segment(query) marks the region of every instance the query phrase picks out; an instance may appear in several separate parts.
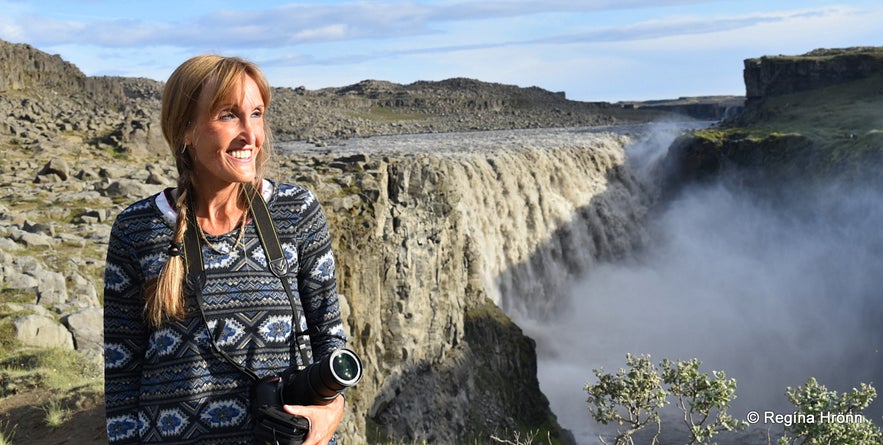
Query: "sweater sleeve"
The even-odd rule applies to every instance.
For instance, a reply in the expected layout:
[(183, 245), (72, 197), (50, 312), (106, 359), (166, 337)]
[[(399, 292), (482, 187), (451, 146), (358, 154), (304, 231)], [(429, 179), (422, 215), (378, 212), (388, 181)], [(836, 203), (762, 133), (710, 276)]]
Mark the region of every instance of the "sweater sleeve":
[(140, 443), (140, 419), (138, 408), (142, 364), (147, 341), (147, 329), (143, 316), (143, 301), (141, 297), (143, 278), (132, 243), (126, 236), (125, 224), (118, 219), (112, 227), (107, 254), (104, 282), (104, 333), (105, 355), (105, 404), (108, 436), (110, 444)]
[(345, 346), (347, 339), (342, 323), (337, 291), (337, 279), (334, 256), (331, 247), (331, 240), (326, 219), (317, 198), (309, 192), (298, 230), (302, 235), (298, 248), (300, 267), (298, 273), (298, 288), (311, 336), (311, 346), (316, 360), (329, 354), (334, 350)]

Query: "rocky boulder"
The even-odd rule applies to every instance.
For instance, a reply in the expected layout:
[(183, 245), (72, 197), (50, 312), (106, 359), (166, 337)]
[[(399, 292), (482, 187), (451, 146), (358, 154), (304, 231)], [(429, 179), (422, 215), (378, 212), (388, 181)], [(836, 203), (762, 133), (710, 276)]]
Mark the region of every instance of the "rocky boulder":
[(104, 351), (103, 338), (103, 310), (99, 307), (90, 307), (75, 312), (68, 315), (62, 320), (64, 324), (70, 332), (77, 350), (89, 350)]
[(13, 323), (15, 339), (25, 346), (41, 348), (53, 348), (74, 349), (74, 343), (72, 334), (62, 325), (52, 318), (44, 315), (32, 314), (34, 315), (27, 315), (16, 318)]

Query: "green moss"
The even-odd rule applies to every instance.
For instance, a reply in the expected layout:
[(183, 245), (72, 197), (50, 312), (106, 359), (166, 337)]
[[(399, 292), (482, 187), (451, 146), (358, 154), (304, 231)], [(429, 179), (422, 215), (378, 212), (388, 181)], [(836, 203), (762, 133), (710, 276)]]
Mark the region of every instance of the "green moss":
[(10, 353), (20, 347), (20, 343), (15, 340), (13, 321), (14, 317), (4, 316), (6, 317), (0, 317), (0, 360), (4, 360)]
[(517, 328), (517, 325), (497, 306), (488, 300), (482, 305), (472, 307), (467, 310), (465, 314), (466, 320), (467, 323), (481, 321), (479, 320), (491, 321), (496, 325), (506, 329)]
[(713, 144), (717, 146), (721, 146), (726, 143), (731, 143), (735, 141), (746, 141), (752, 143), (758, 143), (802, 136), (798, 132), (777, 130), (766, 128), (734, 127), (728, 128), (719, 128), (695, 130), (691, 135), (701, 141)]
[(715, 146), (720, 146), (728, 137), (729, 130), (713, 129), (703, 129), (701, 130), (697, 130), (692, 133), (692, 136), (704, 142), (709, 143)]
[(64, 391), (85, 387), (93, 387), (97, 388), (103, 384), (101, 367), (97, 364), (89, 361), (75, 351), (57, 348), (29, 350), (20, 350), (9, 354), (0, 361), (0, 369), (12, 378), (23, 378), (27, 376), (38, 376), (39, 386), (50, 389)]

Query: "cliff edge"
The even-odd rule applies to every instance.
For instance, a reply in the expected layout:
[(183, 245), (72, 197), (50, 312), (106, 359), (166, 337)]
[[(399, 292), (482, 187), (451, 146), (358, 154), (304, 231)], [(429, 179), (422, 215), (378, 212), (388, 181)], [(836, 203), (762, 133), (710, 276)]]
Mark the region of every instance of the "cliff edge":
[(883, 47), (853, 47), (838, 49), (817, 49), (801, 55), (791, 56), (767, 56), (745, 60), (743, 74), (746, 90), (746, 98), (749, 103), (766, 98), (816, 89), (862, 79), (883, 73)]
[(726, 171), (737, 170), (750, 173), (758, 184), (765, 184), (764, 179), (800, 181), (807, 185), (834, 180), (879, 182), (879, 167), (883, 161), (883, 131), (880, 124), (883, 114), (883, 47), (860, 47), (843, 49), (816, 50), (803, 55), (767, 57), (746, 60), (745, 78), (748, 100), (744, 112), (706, 130), (698, 131), (677, 140), (669, 152), (669, 180), (673, 184), (717, 176)]

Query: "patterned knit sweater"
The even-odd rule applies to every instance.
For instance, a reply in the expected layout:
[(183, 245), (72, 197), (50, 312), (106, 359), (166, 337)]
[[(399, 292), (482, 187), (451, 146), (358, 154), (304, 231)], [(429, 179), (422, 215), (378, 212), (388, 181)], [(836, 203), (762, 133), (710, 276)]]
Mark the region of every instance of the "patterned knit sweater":
[[(153, 329), (144, 323), (142, 289), (145, 282), (156, 278), (166, 261), (176, 214), (164, 192), (131, 205), (119, 214), (111, 230), (105, 273), (105, 383), (108, 438), (111, 444), (135, 443), (251, 445), (254, 441), (249, 395), (254, 380), (212, 350), (211, 339), (232, 358), (261, 377), (278, 373), (301, 361), (293, 346), (292, 308), (280, 280), (268, 270), (264, 252), (251, 219), (246, 225), (243, 242), (233, 250), (240, 228), (222, 236), (205, 236), (222, 254), (201, 243), (207, 279), (203, 289), (205, 321), (190, 291), (185, 298), (186, 317)], [(282, 248), (290, 264), (289, 281), (303, 305), (314, 358), (318, 360), (346, 343), (337, 300), (335, 268), (326, 221), (316, 197), (303, 187), (264, 180), (262, 190), (278, 232)]]

